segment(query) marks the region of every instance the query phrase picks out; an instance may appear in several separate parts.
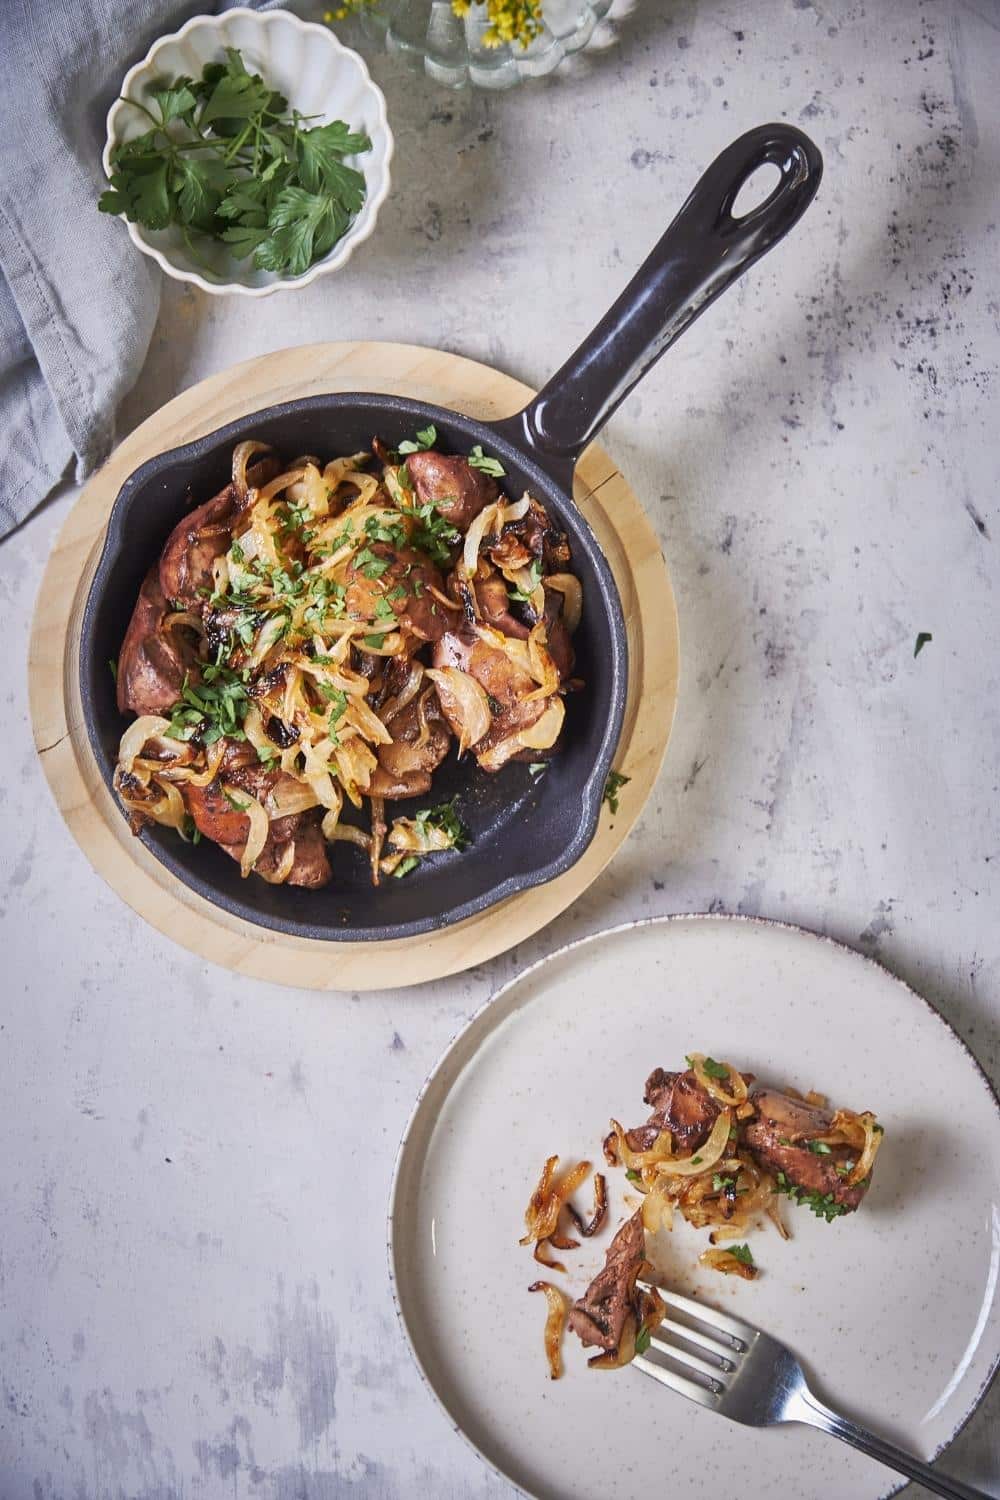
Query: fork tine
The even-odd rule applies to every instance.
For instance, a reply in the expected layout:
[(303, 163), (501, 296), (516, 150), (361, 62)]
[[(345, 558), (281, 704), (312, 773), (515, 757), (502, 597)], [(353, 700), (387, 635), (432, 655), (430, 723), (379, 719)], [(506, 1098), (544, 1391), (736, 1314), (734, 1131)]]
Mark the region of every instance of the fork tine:
[(714, 1410), (718, 1408), (718, 1396), (707, 1388), (696, 1383), (672, 1371), (642, 1355), (636, 1355), (632, 1361), (633, 1365), (665, 1386), (707, 1408)]
[(729, 1343), (723, 1344), (717, 1339), (712, 1338), (688, 1326), (665, 1317), (658, 1326), (662, 1330), (666, 1330), (675, 1337), (681, 1337), (686, 1341), (706, 1351), (720, 1361), (720, 1368), (731, 1370), (735, 1367), (731, 1357), (739, 1352)]
[(725, 1362), (725, 1368), (720, 1364), (715, 1364), (701, 1358), (654, 1334), (651, 1338), (651, 1346), (674, 1361), (684, 1365), (718, 1384), (722, 1376), (733, 1371), (735, 1367), (730, 1360)]
[[(756, 1338), (759, 1331), (743, 1321), (696, 1301), (653, 1284), (653, 1288), (668, 1306), (675, 1307), (699, 1321), (705, 1326), (723, 1333), (744, 1347), (748, 1347)], [(646, 1290), (651, 1289), (651, 1283), (640, 1283)]]

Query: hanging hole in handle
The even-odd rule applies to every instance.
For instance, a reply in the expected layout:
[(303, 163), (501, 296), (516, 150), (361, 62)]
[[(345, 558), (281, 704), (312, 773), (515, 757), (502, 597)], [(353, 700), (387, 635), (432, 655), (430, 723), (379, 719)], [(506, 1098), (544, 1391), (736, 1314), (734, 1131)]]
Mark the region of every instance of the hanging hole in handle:
[(773, 198), (782, 182), (782, 171), (776, 163), (766, 162), (752, 172), (740, 187), (731, 210), (731, 216), (736, 222), (740, 222), (766, 205)]

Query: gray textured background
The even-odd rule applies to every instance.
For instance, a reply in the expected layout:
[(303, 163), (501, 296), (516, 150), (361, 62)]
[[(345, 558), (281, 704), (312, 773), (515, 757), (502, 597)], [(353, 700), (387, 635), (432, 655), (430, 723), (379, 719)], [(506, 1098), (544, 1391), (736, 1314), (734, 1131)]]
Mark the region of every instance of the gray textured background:
[[(417, 1089), (447, 1040), (500, 980), (570, 938), (636, 915), (707, 908), (762, 913), (816, 927), (878, 957), (938, 1003), (997, 1079), (1000, 998), (997, 617), (998, 152), (1000, 148), (1000, 14), (991, 3), (646, 1), (579, 70), (499, 98), (444, 93), (384, 59), (376, 63), (398, 140), (394, 190), (374, 239), (335, 279), (257, 304), (209, 299), (168, 282), (149, 364), (123, 415), (130, 427), (181, 388), (250, 354), (319, 338), (388, 338), (444, 345), (539, 383), (580, 337), (649, 248), (709, 157), (747, 126), (781, 115), (811, 130), (827, 157), (822, 195), (794, 236), (697, 325), (614, 420), (606, 441), (656, 522), (678, 591), (684, 644), (681, 701), (668, 763), (634, 838), (585, 898), (533, 942), (480, 970), (415, 992), (321, 996), (239, 981), (149, 931), (93, 874), (54, 811), (30, 743), (24, 665), (30, 616), (44, 559), (72, 497), (58, 499), (0, 550), (5, 723), (0, 1110), (0, 1495), (3, 1500), (312, 1500), (509, 1495), (450, 1431), (419, 1382), (395, 1325), (385, 1274), (384, 1213), (393, 1153)], [(947, 1464), (970, 1481), (999, 1482), (998, 1391), (949, 1454)], [(935, 639), (914, 659), (915, 634), (926, 629)]]

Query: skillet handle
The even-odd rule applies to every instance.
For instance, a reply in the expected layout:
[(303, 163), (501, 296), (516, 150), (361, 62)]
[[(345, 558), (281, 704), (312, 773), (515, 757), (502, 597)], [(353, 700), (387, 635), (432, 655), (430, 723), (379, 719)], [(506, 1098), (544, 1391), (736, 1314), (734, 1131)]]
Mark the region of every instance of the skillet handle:
[[(810, 139), (792, 125), (777, 123), (752, 129), (724, 150), (706, 171), (649, 257), (605, 316), (525, 410), (500, 425), (508, 437), (530, 449), (542, 466), (562, 478), (631, 390), (700, 313), (797, 223), (816, 193), (822, 174), (822, 155)], [(734, 219), (732, 209), (742, 186), (759, 167), (771, 163), (780, 169), (780, 179), (766, 200), (746, 215)]]

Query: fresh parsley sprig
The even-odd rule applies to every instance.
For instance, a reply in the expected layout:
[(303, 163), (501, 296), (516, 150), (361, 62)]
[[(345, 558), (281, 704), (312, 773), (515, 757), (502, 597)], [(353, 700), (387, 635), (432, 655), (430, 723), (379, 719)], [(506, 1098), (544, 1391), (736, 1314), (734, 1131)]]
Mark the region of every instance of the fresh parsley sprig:
[(249, 73), (237, 48), (227, 48), (225, 62), (206, 65), (199, 80), (183, 77), (167, 81), (150, 93), (148, 102), (125, 100), (147, 117), (151, 128), (113, 148), (110, 185), (97, 202), (101, 212), (120, 215), (153, 231), (178, 225), (193, 256), (197, 238), (223, 243), (236, 260), (252, 259), (254, 267), (296, 277), (328, 252), (347, 230), (365, 201), (365, 179), (346, 159), (370, 150), (370, 139), (339, 121), (313, 126), (258, 74)]
[(607, 803), (613, 815), (619, 812), (619, 793), (622, 787), (628, 784), (631, 778), (613, 770), (608, 775), (602, 800)]

